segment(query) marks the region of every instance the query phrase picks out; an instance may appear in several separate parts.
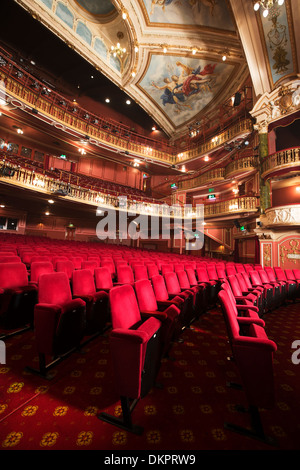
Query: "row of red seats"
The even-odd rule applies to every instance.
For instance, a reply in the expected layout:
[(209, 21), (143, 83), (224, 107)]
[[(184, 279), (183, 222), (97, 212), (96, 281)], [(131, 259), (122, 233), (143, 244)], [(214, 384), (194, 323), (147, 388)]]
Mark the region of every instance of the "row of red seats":
[[(260, 413), (260, 409), (272, 409), (275, 404), (275, 393), (273, 363), (273, 356), (277, 349), (277, 345), (269, 338), (265, 328), (265, 324), (251, 304), (245, 305), (239, 305), (236, 300), (230, 287), (228, 282), (224, 282), (221, 286), (218, 296), (221, 306), (227, 330), (229, 343), (231, 348), (232, 359), (237, 369), (241, 383), (241, 387), (245, 394), (248, 404), (247, 410), (243, 408), (242, 411), (246, 411), (250, 413), (250, 427), (246, 428), (230, 423), (225, 423), (225, 427), (230, 430), (249, 437), (261, 440), (268, 444), (276, 445), (275, 440), (265, 434), (262, 423)], [(234, 384), (235, 388), (238, 384)]]

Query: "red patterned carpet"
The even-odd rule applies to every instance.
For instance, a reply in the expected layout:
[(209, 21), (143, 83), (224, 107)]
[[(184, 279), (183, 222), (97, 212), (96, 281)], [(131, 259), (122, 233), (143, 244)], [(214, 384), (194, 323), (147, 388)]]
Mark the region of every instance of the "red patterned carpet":
[(236, 411), (235, 404), (247, 405), (243, 391), (232, 389), (226, 385), (229, 381), (238, 382), (239, 378), (233, 362), (226, 360), (230, 353), (223, 317), (220, 310), (216, 309), (206, 314), (183, 334), (184, 343), (176, 343), (171, 350), (172, 360), (164, 360), (159, 375), (159, 382), (164, 385), (162, 389), (155, 388), (138, 404), (133, 413), (133, 422), (144, 427), (143, 435), (138, 436), (113, 426), (98, 419), (99, 412), (104, 411), (117, 415), (120, 411), (120, 404), (114, 390), (109, 352), (108, 337), (99, 337), (87, 345), (81, 353), (75, 353), (54, 368), (55, 377), (50, 381), (25, 371), (25, 366), (38, 367), (33, 331), (8, 339), (6, 365), (0, 365), (0, 450), (102, 450), (113, 451), (144, 450), (148, 451), (245, 450), (295, 450), (300, 448), (300, 366), (292, 363), (292, 343), (300, 338), (300, 303), (283, 307), (265, 316), (267, 335), (276, 342), (278, 347), (274, 360), (274, 367), (276, 390), (276, 408), (260, 412), (266, 433), (277, 440), (277, 448), (226, 430), (224, 426), (225, 421), (245, 426), (249, 426), (249, 415)]

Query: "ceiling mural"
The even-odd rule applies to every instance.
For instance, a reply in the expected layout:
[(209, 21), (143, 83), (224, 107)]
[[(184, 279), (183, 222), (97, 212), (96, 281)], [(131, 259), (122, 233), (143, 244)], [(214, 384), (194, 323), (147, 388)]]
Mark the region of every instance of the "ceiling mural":
[(90, 13), (94, 15), (106, 15), (111, 13), (116, 9), (110, 0), (76, 0), (76, 3)]
[(180, 1), (174, 0), (143, 0), (148, 16), (150, 23), (163, 23), (183, 25), (197, 25), (214, 28), (223, 29), (234, 31), (235, 29), (232, 19), (225, 0), (184, 0)]
[(294, 62), (295, 52), (293, 33), (292, 29), (290, 30), (289, 26), (290, 20), (286, 2), (281, 6), (275, 5), (271, 8), (267, 17), (264, 17), (262, 13), (260, 13), (261, 21), (270, 68), (270, 76), (271, 74), (273, 84), (285, 76), (292, 74), (295, 70), (295, 66)]
[[(35, 9), (46, 26), (57, 33), (60, 38), (85, 57), (99, 70), (121, 88), (154, 119), (156, 124), (169, 136), (183, 132), (186, 124), (206, 113), (222, 99), (229, 98), (224, 94), (234, 93), (245, 79), (248, 72), (247, 65), (231, 8), (229, 0), (125, 0), (122, 4), (116, 0), (15, 0), (27, 4), (31, 11)], [(224, 53), (228, 56), (228, 60), (222, 61)], [(167, 53), (162, 53), (166, 45)], [(154, 30), (155, 34), (149, 32)]]
[(234, 67), (229, 64), (212, 62), (208, 60), (196, 59), (190, 59), (179, 56), (173, 56), (157, 54), (152, 56), (146, 73), (139, 85), (147, 95), (151, 97), (172, 122), (176, 127), (181, 125), (200, 113), (214, 98), (230, 76)]

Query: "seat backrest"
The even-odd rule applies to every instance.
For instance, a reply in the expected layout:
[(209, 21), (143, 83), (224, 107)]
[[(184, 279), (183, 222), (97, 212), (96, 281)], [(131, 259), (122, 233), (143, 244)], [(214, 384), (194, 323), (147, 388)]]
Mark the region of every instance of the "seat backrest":
[(198, 275), (198, 280), (204, 282), (209, 282), (209, 278), (207, 273), (207, 269), (205, 268), (201, 268), (197, 267), (196, 269), (197, 277)]
[(248, 289), (246, 283), (242, 274), (243, 273), (237, 273), (236, 276), (237, 279), (239, 284), (242, 291), (243, 292), (248, 292)]
[(94, 271), (98, 266), (97, 267), (97, 262), (93, 260), (88, 261), (88, 260), (81, 262), (81, 269), (89, 269), (93, 274), (94, 272)]
[(245, 272), (245, 269), (243, 265), (241, 264), (236, 264), (235, 266), (236, 268), (236, 272), (239, 273)]
[(269, 283), (269, 279), (265, 271), (263, 270), (265, 269), (261, 269), (257, 272), (259, 272), (259, 275), (263, 284), (265, 284)]
[(159, 273), (158, 266), (155, 264), (151, 264), (147, 265), (148, 274), (148, 278), (150, 279), (154, 276), (159, 275)]
[(64, 260), (60, 261), (57, 261), (56, 264), (56, 271), (59, 272), (65, 272), (67, 275), (69, 279), (71, 279), (73, 271), (74, 271), (74, 266), (72, 262), (68, 260)]
[(236, 267), (233, 265), (226, 265), (226, 270), (227, 276), (231, 276), (236, 274)]
[(134, 283), (134, 275), (131, 266), (123, 265), (121, 265), (117, 267), (117, 280), (119, 283), (126, 284), (130, 284)]
[(249, 275), (253, 286), (257, 285), (261, 286), (262, 284), (262, 282), (258, 271), (252, 270), (253, 271), (249, 271)]
[(125, 284), (121, 286), (117, 286), (112, 288), (109, 293), (109, 298), (111, 311), (112, 329), (121, 328), (128, 329), (132, 327), (138, 323), (141, 319), (140, 312), (138, 305), (136, 296), (134, 290), (132, 286), (128, 284)]
[(0, 263), (0, 288), (5, 289), (14, 289), (18, 287), (28, 286), (28, 276), (26, 267), (24, 263), (17, 262), (15, 263)]
[(216, 272), (219, 280), (226, 279), (227, 277), (225, 269), (226, 268), (222, 265), (217, 265), (216, 268)]
[(49, 261), (50, 261), (50, 257), (48, 256), (40, 255), (38, 256), (33, 256), (31, 259), (30, 264), (32, 265), (33, 262), (37, 262), (44, 261), (42, 262)]
[(233, 309), (232, 302), (228, 293), (225, 289), (221, 289), (218, 294), (218, 297), (220, 301), (228, 334), (230, 342), (232, 342), (233, 338), (239, 337), (240, 329), (236, 314)]
[(0, 259), (0, 263), (12, 263), (21, 262), (21, 258), (19, 256), (13, 255), (5, 255), (1, 254)]
[(38, 300), (39, 303), (42, 303), (58, 305), (63, 305), (66, 303), (71, 301), (72, 299), (70, 284), (67, 274), (63, 272), (52, 272), (54, 273), (44, 274), (39, 277)]
[(275, 282), (276, 282), (276, 278), (275, 274), (273, 270), (273, 268), (269, 267), (265, 267), (265, 271), (270, 281)]
[(52, 262), (48, 261), (44, 262), (40, 261), (41, 262), (36, 261), (38, 262), (34, 262), (31, 264), (30, 275), (30, 280), (33, 282), (38, 282), (39, 278), (40, 275), (48, 273), (53, 273), (54, 269)]
[(218, 280), (218, 277), (215, 265), (213, 264), (209, 264), (211, 265), (208, 265), (206, 269), (207, 269), (207, 273), (210, 280)]
[(274, 272), (277, 279), (281, 281), (286, 281), (287, 279), (285, 273), (283, 269), (279, 267), (274, 267)]
[(177, 275), (175, 272), (167, 272), (164, 274), (164, 278), (166, 285), (167, 290), (169, 294), (178, 294), (182, 291), (181, 290)]
[(102, 290), (100, 289), (109, 290), (113, 287), (113, 283), (110, 271), (105, 267), (98, 267), (100, 268), (95, 268), (94, 274), (95, 278), (95, 285), (97, 290)]
[(147, 266), (143, 265), (136, 265), (134, 268), (134, 275), (135, 281), (138, 281), (144, 279), (148, 279), (148, 273)]
[(84, 270), (74, 270), (72, 274), (72, 287), (73, 295), (77, 296), (92, 295), (96, 292), (94, 277), (92, 272), (88, 269)]
[(228, 280), (230, 284), (232, 291), (235, 297), (236, 296), (242, 296), (243, 294), (237, 279), (235, 275), (231, 275), (233, 276), (228, 276)]
[(171, 263), (167, 264), (162, 264), (161, 267), (161, 272), (163, 275), (168, 272), (173, 272), (174, 270), (174, 265)]
[(140, 311), (157, 311), (158, 309), (157, 303), (154, 291), (151, 283), (149, 279), (144, 279), (135, 282), (135, 290), (137, 298)]
[(157, 301), (165, 301), (169, 299), (169, 297), (164, 278), (162, 275), (159, 274), (157, 275), (152, 276), (151, 280), (155, 295)]
[(293, 269), (293, 273), (295, 277), (296, 280), (300, 280), (300, 269)]
[(190, 285), (188, 277), (186, 271), (182, 270), (183, 271), (179, 271), (175, 274), (177, 274), (177, 276), (181, 289), (190, 289), (191, 286)]
[(176, 272), (181, 271), (185, 269), (185, 266), (181, 263), (178, 263), (174, 264), (174, 271)]
[(194, 269), (186, 269), (186, 271), (190, 285), (193, 286), (197, 286), (198, 284), (196, 276), (195, 271)]
[(69, 257), (71, 258), (69, 260), (73, 263), (74, 269), (81, 269), (81, 265), (84, 260), (83, 257), (76, 256), (74, 257)]

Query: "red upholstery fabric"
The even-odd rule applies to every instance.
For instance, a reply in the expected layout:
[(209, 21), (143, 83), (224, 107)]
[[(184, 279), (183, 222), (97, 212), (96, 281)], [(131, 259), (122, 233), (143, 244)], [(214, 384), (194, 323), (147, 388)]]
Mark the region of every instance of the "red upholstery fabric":
[(33, 282), (38, 283), (39, 277), (40, 275), (50, 273), (54, 271), (54, 268), (52, 262), (48, 261), (49, 262), (32, 262), (30, 272), (30, 281)]
[(129, 266), (121, 265), (117, 267), (117, 282), (120, 284), (133, 284), (134, 282), (134, 275), (131, 266)]
[(243, 386), (248, 402), (251, 406), (265, 408), (272, 408), (275, 403), (275, 394), (273, 364), (273, 355), (277, 348), (276, 344), (268, 338), (264, 328), (251, 322), (248, 326), (243, 325), (243, 332), (241, 335), (241, 328), (239, 321), (232, 308), (227, 292), (222, 289), (218, 294), (221, 304), (235, 363), (239, 371)]
[(108, 292), (114, 285), (113, 284), (112, 277), (110, 271), (105, 267), (100, 267), (95, 269), (94, 273), (95, 279), (95, 284), (96, 290), (103, 290)]
[(74, 266), (73, 263), (69, 260), (62, 260), (56, 262), (56, 271), (59, 272), (65, 272), (67, 275), (70, 280), (72, 278), (72, 274), (74, 270)]
[(144, 265), (138, 265), (134, 267), (134, 277), (135, 281), (146, 279), (148, 279), (148, 271), (146, 266)]

